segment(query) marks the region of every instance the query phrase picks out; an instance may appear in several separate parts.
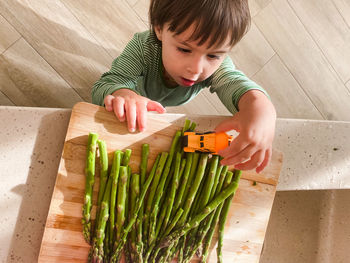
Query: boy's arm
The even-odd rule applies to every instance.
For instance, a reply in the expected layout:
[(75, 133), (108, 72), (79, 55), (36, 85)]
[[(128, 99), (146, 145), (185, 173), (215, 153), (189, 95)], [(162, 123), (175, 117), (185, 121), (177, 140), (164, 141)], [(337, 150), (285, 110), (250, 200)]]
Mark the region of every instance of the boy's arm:
[(129, 89), (138, 94), (136, 90), (136, 86), (138, 78), (144, 74), (144, 61), (142, 44), (137, 34), (135, 34), (133, 38), (127, 45), (123, 51), (113, 62), (110, 71), (104, 73), (98, 81), (94, 85), (92, 89), (92, 103), (103, 106), (105, 96), (113, 94), (116, 90), (123, 89)]
[(231, 68), (221, 71), (221, 75), (213, 76), (221, 81), (222, 86), (218, 85), (213, 85), (212, 90), (216, 91), (218, 95), (226, 106), (230, 109), (234, 116), (220, 123), (216, 128), (216, 132), (223, 131), (235, 130), (240, 133), (233, 141), (230, 146), (219, 152), (220, 155), (224, 157), (222, 164), (233, 165), (238, 169), (245, 170), (256, 169), (257, 173), (261, 171), (268, 165), (272, 152), (272, 143), (274, 136), (276, 117), (275, 109), (268, 96), (264, 90), (252, 81), (247, 78), (244, 74)]
[(144, 74), (145, 70), (144, 48), (141, 40), (139, 39), (138, 34), (135, 34), (133, 39), (128, 44), (120, 56), (114, 60), (110, 71), (103, 74), (101, 78), (94, 85), (92, 91), (92, 103), (105, 106), (107, 111), (113, 111), (120, 122), (127, 120), (128, 128), (130, 132), (136, 131), (136, 127), (137, 125), (140, 131), (146, 130), (147, 111), (156, 111), (159, 113), (164, 113), (165, 109), (161, 104), (140, 95), (136, 89), (138, 79)]

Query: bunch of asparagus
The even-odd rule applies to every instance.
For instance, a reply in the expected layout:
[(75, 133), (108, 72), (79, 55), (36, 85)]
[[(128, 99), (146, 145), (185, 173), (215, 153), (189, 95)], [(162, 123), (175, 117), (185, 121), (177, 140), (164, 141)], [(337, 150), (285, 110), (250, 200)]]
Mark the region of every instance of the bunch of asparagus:
[[(86, 185), (83, 209), (83, 232), (85, 240), (92, 245), (89, 256), (89, 262), (119, 262), (124, 251), (126, 262), (169, 262), (176, 256), (178, 262), (189, 262), (196, 253), (202, 262), (206, 262), (216, 225), (218, 224), (219, 233), (217, 251), (218, 262), (222, 262), (222, 249), (224, 228), (227, 215), (241, 175), (241, 171), (228, 172), (228, 167), (220, 165), (220, 157), (216, 155), (211, 156), (207, 153), (183, 153), (181, 138), (185, 130), (194, 130), (195, 124), (186, 119), (183, 129), (176, 132), (169, 152), (159, 153), (149, 174), (147, 167), (149, 151), (149, 144), (143, 144), (139, 173), (132, 173), (129, 163), (131, 155), (131, 149), (115, 151), (110, 171), (109, 170), (107, 149), (105, 141), (99, 140), (97, 133), (89, 133), (86, 168)], [(95, 224), (92, 228), (91, 219), (92, 197), (95, 174), (95, 164), (97, 143), (100, 157), (100, 180)]]

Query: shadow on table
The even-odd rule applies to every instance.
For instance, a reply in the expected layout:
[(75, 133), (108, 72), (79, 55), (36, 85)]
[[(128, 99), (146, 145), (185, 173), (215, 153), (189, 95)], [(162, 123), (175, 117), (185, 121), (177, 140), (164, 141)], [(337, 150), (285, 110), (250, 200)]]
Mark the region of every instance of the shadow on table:
[(23, 197), (18, 213), (16, 225), (14, 230), (7, 258), (7, 262), (37, 262), (42, 238), (51, 198), (54, 186), (66, 132), (70, 115), (70, 110), (62, 110), (43, 116), (36, 138), (31, 159), (31, 163), (26, 183), (15, 187), (11, 191)]

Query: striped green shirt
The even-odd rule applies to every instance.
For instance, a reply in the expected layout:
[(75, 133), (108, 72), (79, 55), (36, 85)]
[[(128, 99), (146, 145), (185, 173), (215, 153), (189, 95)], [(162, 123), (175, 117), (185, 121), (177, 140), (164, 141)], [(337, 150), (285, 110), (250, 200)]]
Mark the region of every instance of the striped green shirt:
[(236, 69), (229, 56), (226, 57), (218, 69), (209, 78), (190, 87), (178, 86), (174, 88), (167, 87), (163, 78), (162, 67), (162, 48), (154, 33), (150, 31), (146, 31), (141, 33), (136, 33), (133, 38), (127, 45), (122, 53), (113, 62), (110, 71), (104, 73), (98, 81), (94, 85), (92, 91), (92, 103), (103, 106), (105, 96), (111, 94), (117, 90), (123, 88), (127, 88), (132, 90), (143, 96), (160, 103), (164, 106), (176, 106), (186, 103), (192, 99), (205, 88), (210, 88), (210, 92), (215, 93), (230, 112), (234, 113), (238, 111), (238, 102), (241, 96), (250, 89), (257, 89), (266, 93), (261, 87), (249, 79), (241, 72)]

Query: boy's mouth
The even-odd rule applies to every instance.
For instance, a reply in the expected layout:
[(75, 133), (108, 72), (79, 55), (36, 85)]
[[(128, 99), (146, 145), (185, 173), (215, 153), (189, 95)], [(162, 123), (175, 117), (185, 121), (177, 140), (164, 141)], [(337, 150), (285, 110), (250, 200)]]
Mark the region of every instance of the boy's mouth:
[(195, 81), (181, 77), (181, 81), (183, 86), (191, 86), (195, 84)]

